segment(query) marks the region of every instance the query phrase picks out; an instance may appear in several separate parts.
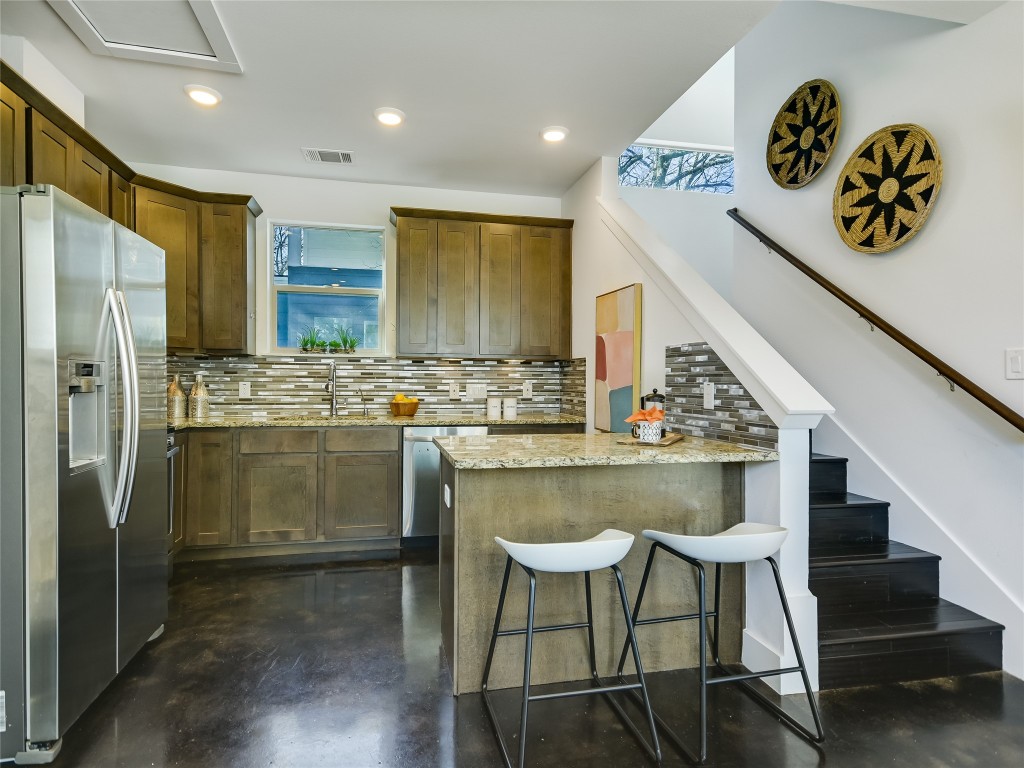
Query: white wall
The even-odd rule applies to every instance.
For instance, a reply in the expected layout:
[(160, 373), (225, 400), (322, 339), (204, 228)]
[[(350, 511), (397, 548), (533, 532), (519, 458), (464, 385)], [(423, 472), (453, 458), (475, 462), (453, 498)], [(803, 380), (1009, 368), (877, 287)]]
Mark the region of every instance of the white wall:
[[(741, 213), (810, 265), (1011, 407), (1024, 411), (1024, 382), (1003, 379), (1003, 349), (1024, 346), (1024, 236), (1021, 228), (1024, 115), (1024, 4), (1009, 2), (966, 26), (831, 4), (784, 2), (736, 47), (736, 203)], [(862, 320), (743, 232), (736, 231), (734, 253), (734, 305), (836, 408), (836, 419), (816, 435), (815, 450), (852, 456), (851, 490), (892, 501), (891, 537), (941, 554), (942, 595), (1006, 625), (1003, 667), (1018, 677), (1024, 675), (1024, 581), (1021, 553), (1024, 536), (1024, 443), (1021, 434), (962, 392), (952, 393), (933, 371), (882, 334), (870, 332)], [(880, 127), (899, 122), (920, 123), (936, 137), (944, 163), (944, 184), (925, 228), (905, 246), (881, 257), (858, 254), (841, 243), (832, 222), (831, 200), (839, 170), (862, 139)], [(786, 191), (773, 184), (764, 167), (764, 150), (771, 121), (786, 97), (802, 83), (821, 76), (836, 85), (842, 104), (842, 127), (834, 157), (819, 177), (800, 191)]]
[(730, 300), (732, 291), (732, 253), (735, 224), (725, 213), (734, 206), (734, 195), (721, 195), (687, 191), (620, 187), (616, 193), (648, 222), (659, 236), (683, 258), (725, 299)]
[(654, 388), (665, 391), (665, 370), (664, 349), (669, 345), (702, 340), (698, 334), (634, 260), (603, 222), (595, 200), (606, 188), (614, 195), (617, 182), (614, 158), (596, 163), (561, 199), (562, 217), (574, 219), (573, 244), (573, 289), (572, 356), (587, 358), (587, 421), (593, 423), (593, 382), (595, 342), (595, 299), (599, 295), (635, 282), (643, 284), (641, 393), (648, 393)]
[[(618, 195), (635, 209), (655, 230), (660, 237), (679, 254), (724, 298), (731, 299), (733, 234), (735, 225), (724, 213), (734, 205), (734, 196), (685, 191), (645, 189), (625, 187), (618, 190)], [(641, 137), (646, 140), (706, 145), (732, 148), (734, 139), (734, 51), (730, 50), (677, 100)]]
[[(440, 209), (515, 215), (560, 217), (560, 199), (552, 198), (301, 178), (165, 166), (129, 161), (129, 165), (139, 173), (202, 191), (253, 195), (265, 212), (257, 222), (256, 269), (257, 275), (269, 275), (269, 226), (271, 221), (338, 224), (385, 227), (387, 261), (386, 342), (388, 351), (395, 350), (394, 305), (395, 265), (395, 229), (389, 222), (390, 208), (394, 206)], [(256, 300), (257, 321), (256, 350), (257, 354), (267, 354), (271, 348), (268, 334), (269, 278), (264, 286), (257, 283)]]
[(642, 139), (653, 141), (667, 141), (727, 147), (732, 147), (734, 139), (734, 105), (733, 92), (734, 70), (734, 51), (730, 50), (696, 82), (643, 133)]
[(85, 116), (85, 101), (84, 94), (54, 66), (27, 40), (19, 36), (0, 35), (0, 57), (51, 101), (80, 125), (87, 127)]

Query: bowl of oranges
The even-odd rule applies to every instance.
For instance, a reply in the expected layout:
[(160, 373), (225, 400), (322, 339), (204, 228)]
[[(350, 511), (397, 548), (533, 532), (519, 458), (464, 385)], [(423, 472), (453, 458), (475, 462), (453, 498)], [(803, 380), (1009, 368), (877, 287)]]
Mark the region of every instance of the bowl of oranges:
[(410, 417), (415, 415), (419, 406), (419, 401), (417, 397), (407, 398), (403, 393), (398, 393), (389, 404), (391, 412), (395, 416), (399, 416)]

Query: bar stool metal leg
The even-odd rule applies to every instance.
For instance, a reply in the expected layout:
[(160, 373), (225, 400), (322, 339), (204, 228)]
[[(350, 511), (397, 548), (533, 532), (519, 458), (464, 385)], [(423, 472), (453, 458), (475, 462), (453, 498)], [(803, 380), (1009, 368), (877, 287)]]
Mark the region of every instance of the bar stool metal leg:
[(519, 739), (519, 768), (523, 768), (525, 764), (526, 740), (528, 713), (530, 697), (530, 678), (531, 674), (534, 628), (536, 593), (536, 574), (530, 569), (522, 566), (529, 576), (529, 597), (527, 619), (522, 706)]

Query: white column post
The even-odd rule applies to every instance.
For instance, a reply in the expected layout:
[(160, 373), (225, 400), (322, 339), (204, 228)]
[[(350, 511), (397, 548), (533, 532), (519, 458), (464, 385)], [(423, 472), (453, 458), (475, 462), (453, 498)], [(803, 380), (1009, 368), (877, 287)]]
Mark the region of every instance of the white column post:
[[(808, 535), (809, 434), (807, 428), (781, 428), (779, 432), (779, 461), (772, 463), (749, 463), (745, 471), (745, 521), (782, 525), (790, 531), (781, 551), (776, 555), (804, 658), (813, 687), (817, 689), (818, 671), (816, 598), (808, 590)], [(742, 663), (753, 671), (797, 665), (796, 655), (786, 628), (785, 620), (769, 565), (765, 562), (746, 565), (746, 597), (742, 655)], [(802, 682), (798, 674), (765, 678), (766, 682), (781, 694), (803, 692)]]

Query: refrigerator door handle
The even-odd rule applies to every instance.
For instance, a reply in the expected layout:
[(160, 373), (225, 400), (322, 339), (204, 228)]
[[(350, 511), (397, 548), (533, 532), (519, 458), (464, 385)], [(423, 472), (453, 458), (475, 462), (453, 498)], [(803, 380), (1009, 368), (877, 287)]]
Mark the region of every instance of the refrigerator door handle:
[(115, 485), (113, 502), (107, 511), (109, 528), (117, 528), (125, 504), (131, 459), (131, 442), (129, 436), (132, 429), (131, 421), (134, 417), (132, 406), (133, 397), (131, 393), (130, 364), (128, 353), (127, 334), (116, 293), (112, 288), (108, 288), (105, 297), (105, 303), (111, 318), (117, 344), (119, 360), (122, 369), (127, 374), (122, 376), (123, 382), (122, 387), (124, 403), (124, 432), (122, 436), (120, 457)]
[[(140, 418), (141, 414), (140, 383), (140, 374), (138, 362), (136, 341), (126, 297), (123, 291), (115, 291), (123, 325), (125, 330), (127, 359), (129, 364), (128, 375), (125, 379), (131, 378), (131, 398), (126, 397), (126, 417), (130, 403), (131, 419), (126, 419), (126, 438), (130, 444), (130, 462), (126, 478), (124, 499), (118, 519), (118, 524), (124, 524), (127, 520), (135, 479), (137, 475), (139, 445), (141, 430)], [(130, 433), (128, 428), (130, 422)]]

